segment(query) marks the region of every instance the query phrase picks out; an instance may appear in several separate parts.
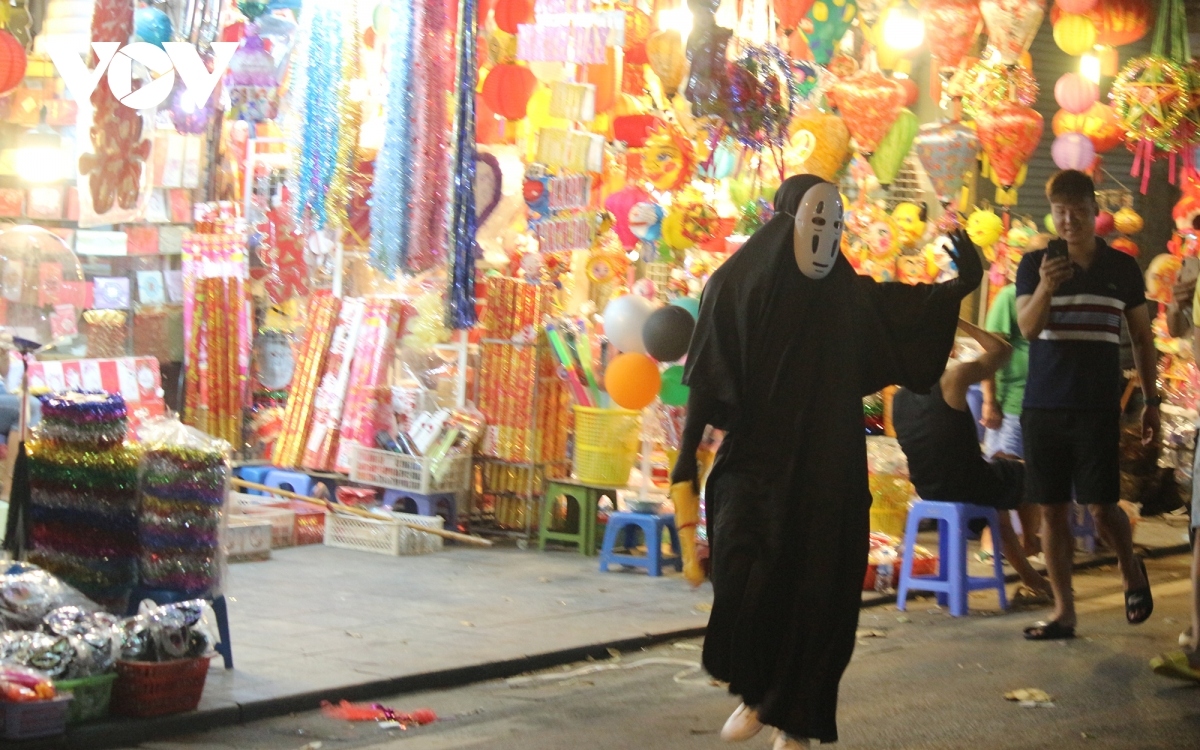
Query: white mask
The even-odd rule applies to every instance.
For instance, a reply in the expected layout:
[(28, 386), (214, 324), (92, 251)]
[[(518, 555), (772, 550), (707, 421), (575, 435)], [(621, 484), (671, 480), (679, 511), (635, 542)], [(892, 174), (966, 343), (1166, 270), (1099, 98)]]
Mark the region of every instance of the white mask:
[(840, 195), (835, 185), (823, 182), (809, 189), (804, 195), (796, 211), (794, 227), (794, 253), (798, 267), (805, 276), (817, 280), (823, 279), (832, 269), (839, 253), (843, 222), (843, 208)]

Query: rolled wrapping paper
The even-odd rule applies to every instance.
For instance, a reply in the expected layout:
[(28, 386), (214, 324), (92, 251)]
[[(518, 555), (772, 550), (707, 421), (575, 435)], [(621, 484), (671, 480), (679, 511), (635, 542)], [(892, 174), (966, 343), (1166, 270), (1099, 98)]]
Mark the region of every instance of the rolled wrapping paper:
[(694, 586), (700, 585), (706, 579), (699, 562), (696, 549), (696, 530), (700, 517), (700, 499), (691, 481), (672, 484), (670, 491), (670, 496), (674, 506), (676, 527), (678, 531), (683, 562), (683, 572), (687, 580)]
[(301, 452), (307, 438), (315, 393), (340, 309), (341, 301), (331, 296), (323, 296), (317, 299), (314, 313), (309, 322), (308, 331), (297, 362), (296, 375), (285, 409), (284, 425), (272, 456), (272, 464), (281, 467), (295, 467), (300, 460)]

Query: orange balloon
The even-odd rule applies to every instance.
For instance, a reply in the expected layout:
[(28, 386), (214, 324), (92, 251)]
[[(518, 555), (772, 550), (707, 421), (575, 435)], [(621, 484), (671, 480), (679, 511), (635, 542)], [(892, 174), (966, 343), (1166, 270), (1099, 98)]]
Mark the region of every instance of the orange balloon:
[(609, 395), (618, 406), (635, 411), (643, 409), (651, 404), (661, 391), (661, 377), (657, 364), (648, 355), (637, 353), (624, 353), (615, 358), (609, 365), (605, 375), (605, 385)]

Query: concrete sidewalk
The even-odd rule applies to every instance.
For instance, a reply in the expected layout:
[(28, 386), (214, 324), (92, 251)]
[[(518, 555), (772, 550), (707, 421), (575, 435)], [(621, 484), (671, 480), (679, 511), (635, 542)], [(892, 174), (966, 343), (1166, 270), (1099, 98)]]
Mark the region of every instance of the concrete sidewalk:
[[(540, 553), (500, 547), (485, 550), (451, 546), (440, 553), (400, 558), (315, 545), (274, 551), (271, 561), (231, 565), (227, 586), (235, 670), (226, 670), (214, 658), (199, 711), (153, 720), (111, 720), (77, 727), (63, 740), (38, 746), (96, 749), (312, 709), (323, 700), (363, 700), (389, 694), (462, 685), (607, 655), (609, 647), (624, 650), (703, 633), (711, 603), (711, 585), (692, 589), (677, 572), (651, 579), (641, 570), (598, 571), (597, 560), (566, 551)], [(1168, 528), (1140, 540), (1153, 546), (1172, 541), (1176, 530)], [(866, 592), (864, 608), (892, 602), (895, 598)], [(1104, 558), (1080, 556), (1080, 565), (1103, 564)], [(989, 572), (975, 562), (972, 573)]]

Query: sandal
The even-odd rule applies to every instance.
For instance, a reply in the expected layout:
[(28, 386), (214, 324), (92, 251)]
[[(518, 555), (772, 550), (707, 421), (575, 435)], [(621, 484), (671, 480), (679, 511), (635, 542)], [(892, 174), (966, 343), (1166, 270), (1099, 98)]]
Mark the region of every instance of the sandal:
[(1146, 570), (1143, 559), (1139, 557), (1136, 560), (1147, 583), (1141, 588), (1126, 591), (1124, 597), (1127, 622), (1132, 625), (1140, 624), (1146, 621), (1151, 615), (1153, 611), (1153, 600)]
[(1063, 640), (1075, 638), (1075, 627), (1062, 625), (1057, 621), (1044, 621), (1024, 629), (1024, 636), (1026, 640), (1038, 641), (1045, 640)]
[(1021, 584), (1010, 600), (1010, 606), (1015, 607), (1037, 607), (1053, 604), (1054, 598), (1052, 594), (1044, 591), (1039, 591)]
[(1150, 665), (1154, 673), (1161, 676), (1177, 679), (1200, 682), (1200, 671), (1190, 666), (1187, 654), (1181, 651), (1174, 651), (1165, 653), (1152, 659)]

